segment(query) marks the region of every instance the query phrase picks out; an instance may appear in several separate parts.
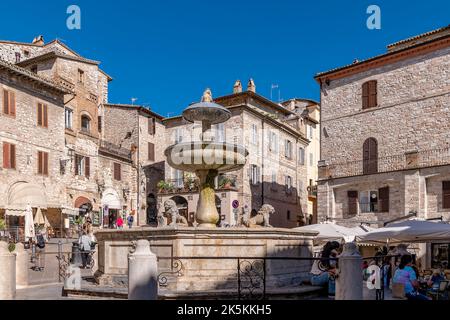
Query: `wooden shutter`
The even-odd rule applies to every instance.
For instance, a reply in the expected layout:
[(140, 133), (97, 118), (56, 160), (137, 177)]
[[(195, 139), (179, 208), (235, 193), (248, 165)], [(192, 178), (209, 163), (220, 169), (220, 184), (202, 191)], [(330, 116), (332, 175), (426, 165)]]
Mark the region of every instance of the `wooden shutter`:
[(38, 174), (43, 174), (43, 156), (41, 151), (38, 151)]
[(5, 114), (9, 114), (9, 92), (7, 90), (3, 90), (3, 113)]
[(442, 208), (445, 209), (449, 209), (450, 207), (450, 181), (443, 181), (442, 184), (442, 196), (443, 194), (442, 203)]
[(348, 214), (351, 215), (357, 215), (358, 211), (358, 191), (348, 191)]
[(381, 188), (378, 190), (379, 206), (379, 212), (389, 212), (389, 187), (383, 187), (385, 188)]
[(3, 168), (10, 168), (10, 144), (5, 142), (3, 142)]
[(90, 176), (90, 157), (86, 157), (84, 158), (85, 160), (85, 176), (88, 177)]
[(45, 103), (43, 106), (43, 127), (48, 127), (48, 107)]
[(369, 93), (368, 91), (369, 96), (368, 101), (368, 107), (371, 108), (376, 107), (377, 105), (377, 81), (375, 80), (373, 80), (368, 82), (369, 86), (368, 85)]
[(369, 84), (368, 82), (364, 82), (362, 86), (362, 109), (370, 108), (369, 107)]
[(10, 144), (10, 168), (15, 169), (16, 169), (16, 146), (14, 144)]
[(120, 181), (121, 179), (121, 165), (118, 163), (114, 163), (114, 179)]
[(102, 117), (100, 116), (98, 116), (98, 132), (101, 133), (102, 131)]
[(79, 162), (79, 156), (77, 155), (75, 155), (75, 175), (79, 175), (79, 170), (78, 166)]
[(369, 138), (364, 142), (363, 149), (363, 174), (370, 174), (377, 173), (378, 171), (378, 150), (377, 141), (373, 138)]
[(16, 114), (16, 109), (15, 102), (16, 104), (15, 97), (15, 92), (10, 91), (9, 94), (9, 113), (11, 116), (15, 116)]
[(43, 168), (42, 172), (43, 170), (43, 175), (48, 175), (48, 153), (46, 152), (42, 152), (43, 156)]
[(153, 161), (155, 160), (155, 148), (154, 144), (149, 142), (148, 145), (148, 160)]
[(41, 103), (38, 103), (37, 112), (37, 122), (38, 126), (42, 126), (43, 125), (42, 112), (43, 107)]

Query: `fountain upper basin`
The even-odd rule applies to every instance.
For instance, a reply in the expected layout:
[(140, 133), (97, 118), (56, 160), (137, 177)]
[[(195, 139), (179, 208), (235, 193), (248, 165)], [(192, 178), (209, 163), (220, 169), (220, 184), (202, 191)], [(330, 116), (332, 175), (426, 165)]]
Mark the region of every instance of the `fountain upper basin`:
[(185, 171), (194, 172), (200, 170), (216, 170), (220, 172), (225, 172), (237, 170), (245, 164), (248, 151), (243, 146), (222, 142), (206, 142), (199, 141), (195, 142), (191, 142), (179, 143), (168, 147), (165, 151), (165, 155), (170, 166), (176, 169)]

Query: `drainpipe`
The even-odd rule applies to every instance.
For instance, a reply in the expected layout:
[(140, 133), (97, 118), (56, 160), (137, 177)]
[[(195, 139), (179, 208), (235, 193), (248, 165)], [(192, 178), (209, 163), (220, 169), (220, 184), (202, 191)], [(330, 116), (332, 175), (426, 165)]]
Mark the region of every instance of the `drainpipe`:
[(264, 189), (264, 135), (265, 137), (264, 130), (265, 118), (263, 118), (262, 121), (262, 155), (261, 153), (262, 158), (261, 175), (262, 175), (261, 180), (262, 181), (261, 186), (261, 205), (264, 205), (265, 200)]

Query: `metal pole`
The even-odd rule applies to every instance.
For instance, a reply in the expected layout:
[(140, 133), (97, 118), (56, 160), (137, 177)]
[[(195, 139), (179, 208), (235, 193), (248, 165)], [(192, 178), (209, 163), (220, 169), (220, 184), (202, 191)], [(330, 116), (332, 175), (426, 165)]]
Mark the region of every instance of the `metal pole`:
[(61, 276), (61, 272), (62, 256), (62, 243), (60, 239), (58, 242), (58, 260), (59, 270), (58, 275), (59, 273), (59, 280), (57, 281), (62, 282)]
[(32, 253), (31, 258), (31, 262), (34, 263), (35, 263), (36, 255), (36, 247), (35, 243), (32, 243), (31, 248)]
[(240, 270), (240, 260), (238, 257), (237, 261), (237, 265), (238, 281), (238, 300), (241, 300), (241, 287)]
[(263, 300), (265, 300), (266, 296), (266, 260), (264, 257), (263, 262)]

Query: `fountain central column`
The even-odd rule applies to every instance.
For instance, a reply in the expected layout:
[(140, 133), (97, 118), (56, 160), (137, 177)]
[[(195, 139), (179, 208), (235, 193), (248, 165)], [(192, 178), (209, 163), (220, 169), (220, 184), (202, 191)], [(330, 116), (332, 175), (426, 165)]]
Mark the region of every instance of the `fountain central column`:
[(216, 227), (217, 223), (218, 223), (220, 218), (216, 207), (215, 200), (215, 194), (214, 185), (215, 179), (218, 175), (218, 171), (213, 169), (208, 170), (198, 170), (195, 172), (198, 177), (200, 181), (200, 188), (198, 204), (197, 203), (196, 221), (199, 227)]

